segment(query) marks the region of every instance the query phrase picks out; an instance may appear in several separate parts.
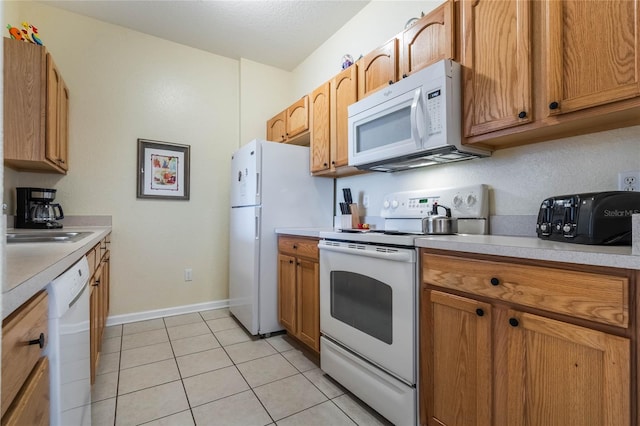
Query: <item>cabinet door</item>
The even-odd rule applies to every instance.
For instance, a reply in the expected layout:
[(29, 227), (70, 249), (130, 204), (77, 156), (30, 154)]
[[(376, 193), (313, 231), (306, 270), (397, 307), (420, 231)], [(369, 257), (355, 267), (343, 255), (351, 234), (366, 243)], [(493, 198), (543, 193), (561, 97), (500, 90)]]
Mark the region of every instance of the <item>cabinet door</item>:
[(58, 123), (58, 138), (59, 142), (58, 147), (59, 165), (63, 170), (68, 171), (69, 167), (68, 160), (69, 116), (69, 90), (63, 79), (61, 81), (59, 96)]
[(310, 105), (311, 125), (310, 152), (310, 171), (313, 173), (330, 169), (330, 139), (331, 135), (330, 126), (330, 83), (326, 82), (311, 93)]
[(423, 17), (402, 33), (401, 60), (401, 74), (403, 78), (431, 64), (443, 59), (452, 59), (454, 55), (454, 29), (453, 10), (454, 5), (453, 1), (449, 0)]
[(296, 306), (297, 302), (296, 289), (296, 257), (279, 254), (278, 259), (278, 318), (281, 325), (287, 329), (290, 333), (295, 335), (297, 331), (297, 313)]
[(639, 14), (640, 2), (636, 0), (594, 1), (554, 1), (548, 0), (545, 4), (546, 27), (544, 33), (546, 37), (546, 74), (548, 115), (569, 112), (628, 98), (640, 95), (640, 21)]
[(462, 28), (461, 47), (463, 70), (464, 136), (469, 137), (519, 125), (530, 122), (532, 118), (531, 97), (531, 70), (530, 13), (531, 5), (529, 0), (517, 1), (501, 1), (479, 0), (461, 2), (461, 16)]
[(50, 396), (49, 363), (47, 357), (41, 357), (31, 373), (17, 397), (7, 413), (2, 419), (2, 426), (48, 426), (50, 418)]
[(298, 299), (297, 301), (298, 311), (298, 338), (318, 353), (320, 349), (319, 308), (319, 263), (310, 260), (298, 259), (297, 271)]
[(362, 99), (372, 93), (397, 81), (397, 39), (393, 38), (383, 45), (369, 53), (358, 61), (358, 99)]
[(421, 408), (421, 419), (423, 424), (454, 426), (491, 425), (492, 395), (492, 368), (491, 305), (474, 300), (444, 293), (424, 290), (422, 294), (422, 308), (424, 313), (421, 319), (421, 348), (420, 363), (422, 395)]
[(583, 426), (596, 425), (630, 425), (630, 340), (590, 329), (530, 314), (510, 310), (508, 322), (497, 324), (496, 333), (507, 333), (507, 413), (509, 426), (546, 424)]
[(267, 122), (267, 140), (272, 141), (279, 142), (283, 142), (286, 138), (286, 111), (282, 111), (282, 112), (275, 116)]
[(332, 80), (331, 85), (331, 161), (333, 167), (348, 166), (348, 106), (354, 103), (358, 100), (357, 94), (358, 88), (358, 79), (357, 72), (359, 65), (355, 64), (337, 74)]
[(46, 124), (46, 136), (45, 147), (46, 158), (58, 166), (62, 166), (62, 160), (60, 157), (60, 119), (59, 115), (60, 105), (60, 94), (62, 90), (63, 84), (62, 78), (50, 54), (47, 54), (47, 101)]
[(308, 99), (306, 95), (286, 109), (286, 135), (287, 139), (295, 136), (309, 129)]
[(99, 350), (98, 349), (99, 344), (98, 339), (98, 325), (99, 321), (98, 316), (100, 311), (99, 306), (99, 291), (91, 281), (90, 302), (90, 362), (91, 384), (95, 383), (95, 379), (97, 368)]

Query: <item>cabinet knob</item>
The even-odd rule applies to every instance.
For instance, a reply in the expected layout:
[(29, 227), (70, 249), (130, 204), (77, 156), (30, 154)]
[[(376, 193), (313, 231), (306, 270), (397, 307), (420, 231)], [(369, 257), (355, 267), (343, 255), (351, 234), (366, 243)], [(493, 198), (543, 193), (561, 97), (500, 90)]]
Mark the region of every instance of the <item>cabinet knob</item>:
[(293, 260), (289, 260), (289, 264), (293, 264)]
[(331, 164), (334, 165), (335, 165), (335, 161), (331, 161)]
[(30, 340), (28, 343), (28, 345), (33, 345), (38, 344), (39, 348), (43, 349), (45, 342), (45, 335), (42, 333), (41, 332), (38, 339)]
[(300, 263), (298, 262), (295, 264), (298, 266), (300, 266)]
[(297, 249), (298, 248), (296, 244), (294, 244), (293, 247), (293, 249)]
[(526, 117), (527, 115), (528, 114), (524, 111), (521, 111), (518, 115), (519, 118), (522, 119)]
[(555, 101), (549, 104), (549, 109), (554, 110), (558, 108), (559, 107), (559, 103)]
[(494, 286), (496, 286), (500, 284), (500, 280), (497, 278), (496, 277), (492, 277), (490, 280), (490, 283)]
[(389, 80), (389, 85), (392, 85), (394, 83), (393, 80)]
[(326, 163), (323, 163), (323, 165), (324, 167), (328, 167), (328, 163), (324, 162)]
[(476, 314), (480, 317), (481, 317), (485, 314), (484, 313), (483, 309), (479, 308), (477, 309), (476, 310)]
[(518, 319), (514, 318), (510, 318), (509, 320), (509, 324), (513, 327), (518, 327), (519, 323)]
[(99, 286), (100, 284), (100, 280), (96, 280), (92, 285), (93, 286)]

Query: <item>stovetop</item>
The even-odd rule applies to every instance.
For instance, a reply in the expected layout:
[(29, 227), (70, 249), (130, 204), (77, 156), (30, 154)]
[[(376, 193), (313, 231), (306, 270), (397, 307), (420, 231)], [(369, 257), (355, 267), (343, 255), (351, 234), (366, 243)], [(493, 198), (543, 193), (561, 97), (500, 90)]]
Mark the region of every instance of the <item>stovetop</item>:
[(464, 233), (484, 234), (488, 233), (488, 186), (481, 184), (462, 187), (430, 190), (426, 189), (391, 193), (385, 196), (380, 216), (384, 218), (384, 229), (348, 229), (319, 233), (320, 238), (343, 241), (414, 247), (414, 239), (427, 235), (422, 232), (422, 219), (428, 215), (434, 203), (449, 207), (453, 217), (458, 219), (459, 232)]

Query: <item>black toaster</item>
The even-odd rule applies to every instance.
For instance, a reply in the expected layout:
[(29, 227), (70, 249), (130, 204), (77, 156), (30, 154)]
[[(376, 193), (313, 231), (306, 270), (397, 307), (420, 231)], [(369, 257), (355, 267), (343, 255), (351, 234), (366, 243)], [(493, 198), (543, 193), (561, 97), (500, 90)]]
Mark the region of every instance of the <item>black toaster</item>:
[(582, 244), (607, 245), (631, 245), (632, 226), (631, 215), (640, 213), (640, 192), (624, 191), (608, 191), (558, 196), (545, 199), (542, 203), (537, 217), (536, 231), (539, 238), (555, 241), (568, 242)]

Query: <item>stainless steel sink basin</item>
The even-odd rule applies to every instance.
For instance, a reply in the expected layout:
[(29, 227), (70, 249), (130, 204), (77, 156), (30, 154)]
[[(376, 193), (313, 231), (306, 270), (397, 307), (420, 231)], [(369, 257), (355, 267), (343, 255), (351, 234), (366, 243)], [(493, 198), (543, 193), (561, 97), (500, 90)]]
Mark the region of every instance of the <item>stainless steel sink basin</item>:
[(7, 233), (6, 240), (7, 238), (7, 243), (40, 243), (63, 242), (75, 242), (80, 240), (91, 234), (93, 232), (78, 232), (56, 231), (35, 231), (37, 232), (14, 233)]

